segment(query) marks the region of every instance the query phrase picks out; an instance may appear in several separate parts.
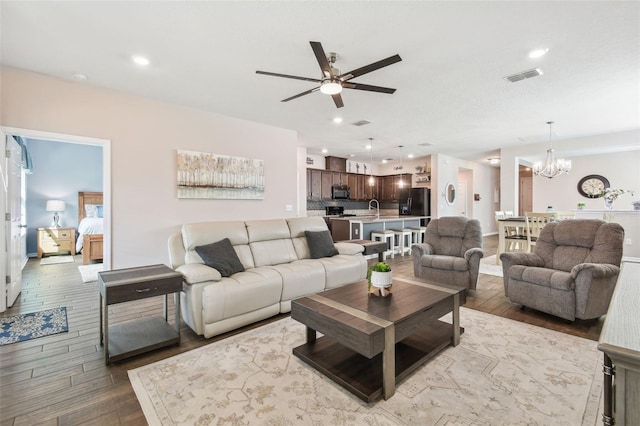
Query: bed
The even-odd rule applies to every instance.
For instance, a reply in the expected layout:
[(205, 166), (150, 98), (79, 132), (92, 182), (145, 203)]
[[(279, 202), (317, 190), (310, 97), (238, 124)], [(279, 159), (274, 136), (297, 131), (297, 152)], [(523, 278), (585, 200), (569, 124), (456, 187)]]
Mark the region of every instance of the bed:
[(78, 237), (76, 241), (76, 253), (82, 252), (84, 266), (94, 260), (103, 260), (103, 220), (102, 216), (103, 192), (78, 192)]

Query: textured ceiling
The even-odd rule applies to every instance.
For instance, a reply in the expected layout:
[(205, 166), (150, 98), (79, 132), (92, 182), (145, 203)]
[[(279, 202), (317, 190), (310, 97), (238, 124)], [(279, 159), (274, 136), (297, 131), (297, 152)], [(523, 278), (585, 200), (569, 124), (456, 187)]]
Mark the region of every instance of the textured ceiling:
[[(561, 1), (445, 2), (239, 2), (60, 2), (1, 1), (1, 63), (70, 80), (75, 72), (87, 75), (90, 84), (299, 131), (299, 140), (313, 154), (326, 147), (331, 155), (368, 159), (367, 138), (374, 138), (374, 159), (399, 157), (399, 144), (404, 154), (425, 155), (435, 151), (466, 159), (483, 159), (495, 154), (500, 147), (523, 145), (549, 140), (547, 121), (554, 120), (555, 140), (636, 129), (640, 128), (640, 2), (565, 2)], [(314, 87), (313, 83), (254, 74), (259, 70), (319, 78), (319, 68), (308, 41), (321, 41), (326, 51), (338, 52), (337, 68), (348, 71), (398, 53), (404, 61), (360, 77), (353, 81), (398, 89), (393, 95), (343, 90), (344, 108), (336, 109), (330, 97), (317, 92), (283, 104), (280, 100)], [(544, 75), (516, 83), (505, 83), (504, 76), (538, 67)], [(131, 54), (144, 54), (152, 61), (144, 70), (131, 63)], [(528, 59), (527, 52), (536, 47), (550, 48), (548, 55), (536, 60)], [(365, 119), (372, 123), (358, 128), (350, 123)], [(339, 126), (331, 121), (336, 115), (344, 119)]]

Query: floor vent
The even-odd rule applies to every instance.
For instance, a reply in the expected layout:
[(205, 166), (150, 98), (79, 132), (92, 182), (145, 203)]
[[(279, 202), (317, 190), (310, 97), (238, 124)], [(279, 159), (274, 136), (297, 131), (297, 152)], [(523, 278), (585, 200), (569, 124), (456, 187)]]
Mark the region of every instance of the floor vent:
[(504, 77), (505, 80), (510, 82), (513, 83), (526, 79), (542, 75), (543, 73), (541, 69), (537, 68), (536, 68), (519, 73)]
[(365, 120), (362, 120), (352, 123), (352, 125), (357, 126), (362, 126), (372, 123), (369, 121)]

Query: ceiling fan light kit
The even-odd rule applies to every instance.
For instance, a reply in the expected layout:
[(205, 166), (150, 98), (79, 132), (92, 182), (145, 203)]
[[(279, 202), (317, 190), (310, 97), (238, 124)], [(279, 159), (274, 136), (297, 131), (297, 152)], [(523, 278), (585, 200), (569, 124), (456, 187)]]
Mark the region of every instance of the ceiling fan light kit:
[(313, 88), (282, 100), (283, 103), (317, 91), (331, 96), (337, 108), (342, 108), (344, 105), (340, 94), (344, 88), (381, 93), (392, 94), (397, 90), (390, 88), (357, 83), (350, 80), (352, 79), (379, 69), (393, 64), (402, 60), (398, 54), (345, 73), (341, 74), (339, 69), (332, 67), (337, 58), (337, 54), (333, 52), (326, 54), (320, 42), (311, 41), (310, 43), (321, 70), (321, 78), (318, 79), (257, 70), (257, 74), (294, 79), (319, 83), (319, 86)]
[(334, 80), (326, 79), (327, 80), (323, 80), (320, 87), (320, 91), (324, 94), (330, 95), (334, 95), (342, 92), (342, 85), (338, 82)]

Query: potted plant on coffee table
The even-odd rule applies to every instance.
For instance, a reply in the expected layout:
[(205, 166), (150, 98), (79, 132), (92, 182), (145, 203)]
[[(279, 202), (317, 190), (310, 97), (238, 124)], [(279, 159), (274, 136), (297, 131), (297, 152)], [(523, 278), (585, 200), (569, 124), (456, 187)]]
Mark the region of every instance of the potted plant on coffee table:
[(386, 262), (377, 262), (369, 267), (367, 277), (369, 294), (379, 295), (385, 297), (391, 294), (392, 276), (391, 268)]

